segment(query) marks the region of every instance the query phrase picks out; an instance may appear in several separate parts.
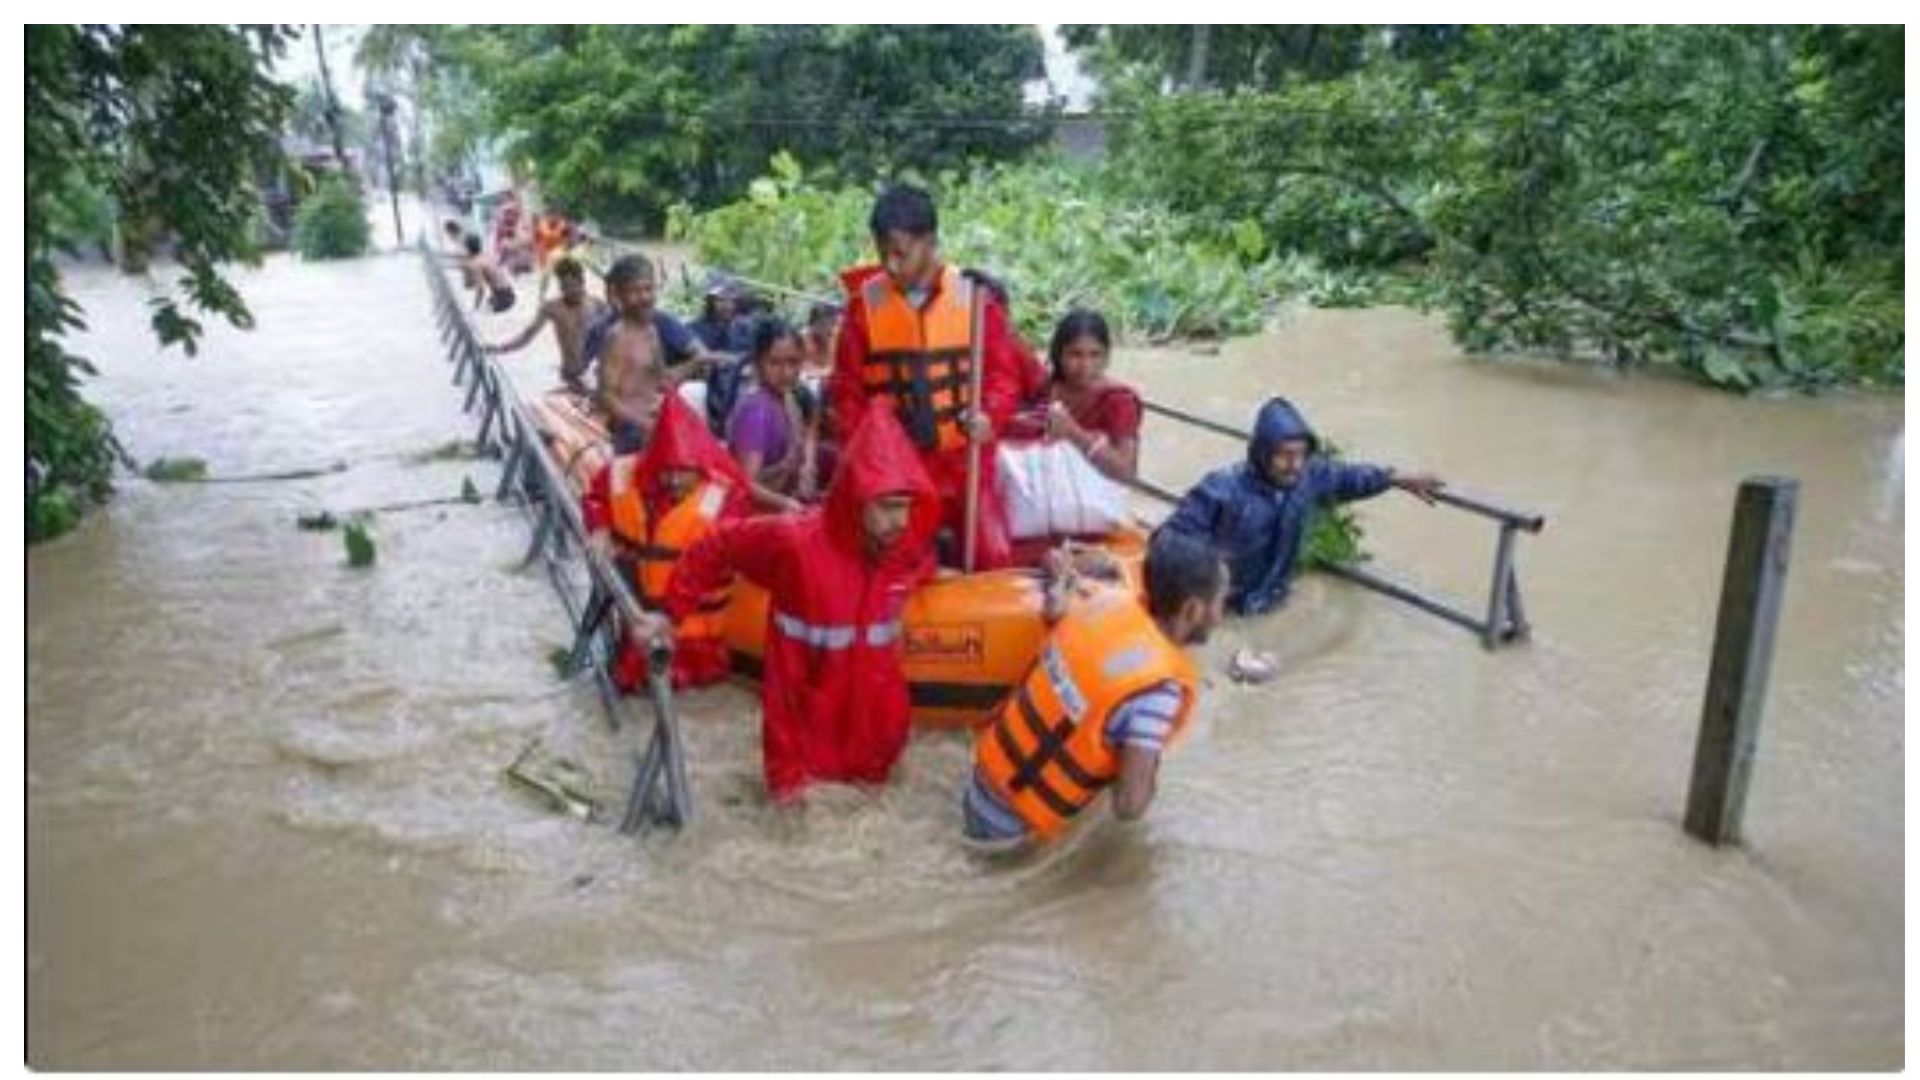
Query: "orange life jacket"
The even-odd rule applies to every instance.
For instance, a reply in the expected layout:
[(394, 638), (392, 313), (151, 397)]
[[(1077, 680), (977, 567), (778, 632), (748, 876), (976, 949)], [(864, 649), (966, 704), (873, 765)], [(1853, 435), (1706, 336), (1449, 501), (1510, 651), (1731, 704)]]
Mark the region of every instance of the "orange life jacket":
[(860, 375), (868, 397), (882, 397), (892, 403), (907, 433), (922, 451), (959, 449), (968, 443), (959, 417), (971, 404), (973, 282), (950, 265), (942, 270), (937, 290), (924, 309), (916, 309), (886, 273), (875, 274), (862, 285), (860, 300), (865, 307), (869, 349)]
[(1184, 651), (1166, 638), (1130, 591), (1110, 586), (1091, 586), (1071, 598), (1068, 612), (1049, 634), (1040, 655), (1018, 688), (975, 738), (975, 766), (995, 792), (1041, 840), (1054, 838), (1119, 775), (1119, 753), (1107, 744), (1105, 729), (1111, 711), (1135, 694), (1170, 680), (1178, 685), (1184, 698), (1167, 741), (1183, 732), (1197, 697), (1197, 671)]
[[(633, 547), (636, 557), (636, 584), (642, 604), (656, 610), (664, 601), (674, 567), (682, 554), (712, 528), (726, 503), (728, 491), (724, 483), (704, 481), (653, 523), (634, 477), (639, 455), (626, 455), (613, 461), (609, 479), (610, 513), (613, 531)], [(725, 609), (731, 597), (731, 579), (705, 596), (696, 612), (674, 628), (680, 638), (720, 638), (725, 630)]]

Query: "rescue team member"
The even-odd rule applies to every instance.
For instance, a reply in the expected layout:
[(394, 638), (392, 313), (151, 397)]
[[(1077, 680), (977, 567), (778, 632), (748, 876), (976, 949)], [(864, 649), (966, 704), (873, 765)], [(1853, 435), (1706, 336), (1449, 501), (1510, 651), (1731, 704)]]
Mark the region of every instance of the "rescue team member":
[[(847, 433), (872, 400), (885, 402), (896, 414), (939, 494), (943, 526), (952, 530), (956, 549), (962, 548), (970, 441), (982, 443), (975, 539), (976, 569), (988, 569), (1010, 564), (1011, 551), (995, 475), (992, 441), (1018, 408), (1021, 382), (1020, 352), (1004, 305), (975, 279), (939, 259), (936, 210), (928, 193), (908, 185), (895, 185), (878, 197), (869, 222), (880, 264), (851, 268), (841, 275), (847, 298), (836, 346), (836, 362), (829, 389), (835, 430)], [(972, 306), (977, 296), (983, 306), (980, 403), (971, 401)]]
[(1055, 839), (1104, 791), (1112, 787), (1114, 815), (1125, 822), (1142, 818), (1154, 797), (1158, 765), (1165, 747), (1183, 731), (1195, 707), (1200, 679), (1183, 647), (1204, 643), (1223, 614), (1227, 570), (1205, 541), (1160, 529), (1150, 542), (1144, 566), (1145, 609), (1131, 591), (1117, 584), (1077, 584), (1026, 677), (975, 738), (973, 774), (961, 802), (966, 837), (1010, 849)]
[(604, 302), (587, 294), (584, 267), (572, 257), (563, 257), (554, 264), (553, 272), (560, 282), (560, 297), (541, 303), (532, 322), (516, 336), (506, 342), (485, 347), (488, 354), (497, 355), (517, 351), (531, 342), (543, 326), (551, 324), (560, 355), (560, 374), (564, 385), (578, 392), (586, 393), (584, 341), (589, 326), (609, 309)]
[[(639, 602), (653, 611), (662, 609), (675, 565), (683, 555), (718, 524), (749, 512), (750, 482), (696, 414), (675, 394), (664, 399), (653, 437), (643, 452), (616, 457), (593, 477), (582, 502), (589, 543), (631, 575)], [(728, 675), (729, 659), (724, 636), (726, 606), (730, 597), (730, 577), (720, 578), (687, 611), (674, 621), (673, 685), (678, 689), (715, 683)], [(648, 675), (643, 651), (624, 643), (615, 664), (614, 679), (623, 690), (635, 690)]]
[[(932, 548), (940, 507), (933, 485), (891, 409), (876, 401), (854, 430), (822, 506), (800, 513), (722, 523), (685, 555), (670, 582), (664, 612), (673, 619), (687, 618), (732, 572), (768, 590), (770, 599), (762, 681), (763, 767), (768, 791), (776, 803), (793, 803), (814, 780), (884, 784), (904, 749), (909, 734), (909, 697), (902, 662), (902, 612), (910, 592), (933, 574)], [(644, 632), (660, 635), (659, 622)]]

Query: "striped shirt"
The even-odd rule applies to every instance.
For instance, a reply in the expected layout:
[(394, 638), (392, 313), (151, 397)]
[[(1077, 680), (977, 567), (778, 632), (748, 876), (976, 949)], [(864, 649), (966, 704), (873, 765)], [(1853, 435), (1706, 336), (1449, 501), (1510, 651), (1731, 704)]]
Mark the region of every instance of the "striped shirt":
[[(1113, 749), (1130, 746), (1150, 750), (1157, 754), (1162, 751), (1180, 710), (1182, 695), (1177, 682), (1167, 681), (1136, 693), (1113, 710), (1105, 725), (1106, 742)], [(1000, 841), (1019, 838), (1028, 832), (1025, 822), (999, 798), (976, 768), (963, 797), (964, 830), (967, 836), (975, 840)]]

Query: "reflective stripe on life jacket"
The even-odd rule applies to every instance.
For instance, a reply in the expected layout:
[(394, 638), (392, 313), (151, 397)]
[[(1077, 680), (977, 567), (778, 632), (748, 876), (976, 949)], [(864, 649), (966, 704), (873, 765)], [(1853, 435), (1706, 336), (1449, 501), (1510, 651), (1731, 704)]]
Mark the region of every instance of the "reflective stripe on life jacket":
[(1022, 683), (975, 739), (975, 766), (995, 792), (1041, 839), (1055, 836), (1119, 775), (1119, 753), (1107, 743), (1106, 724), (1113, 710), (1136, 694), (1170, 680), (1180, 687), (1183, 701), (1167, 741), (1183, 731), (1197, 696), (1197, 673), (1184, 651), (1167, 639), (1129, 591), (1098, 585), (1075, 596)]
[(862, 285), (860, 299), (866, 311), (869, 350), (860, 375), (867, 395), (887, 398), (894, 406), (903, 426), (920, 450), (953, 450), (967, 445), (960, 417), (971, 403), (973, 282), (951, 266), (942, 269), (937, 289), (924, 308), (915, 308), (887, 274), (876, 274)]
[[(654, 528), (634, 478), (639, 454), (617, 457), (611, 465), (609, 491), (613, 531), (626, 542), (637, 563), (635, 581), (643, 605), (657, 609), (664, 601), (671, 576), (680, 556), (711, 529), (726, 504), (728, 487), (718, 481), (704, 481), (667, 511)], [(731, 599), (731, 580), (701, 598), (697, 611), (674, 628), (679, 637), (721, 637), (724, 633), (724, 610)]]

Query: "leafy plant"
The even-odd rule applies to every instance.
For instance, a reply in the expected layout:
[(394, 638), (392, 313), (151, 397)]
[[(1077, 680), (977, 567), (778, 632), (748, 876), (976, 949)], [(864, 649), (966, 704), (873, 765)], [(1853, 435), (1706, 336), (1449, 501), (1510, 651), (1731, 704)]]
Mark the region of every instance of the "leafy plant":
[(356, 257), (366, 253), (370, 242), (370, 231), (365, 204), (360, 193), (341, 177), (329, 177), (320, 184), (315, 194), (299, 207), (294, 234), (294, 248), (307, 260), (323, 260)]
[(80, 377), (95, 373), (89, 363), (65, 349), (65, 334), (83, 327), (80, 309), (65, 292), (56, 261), (58, 252), (101, 240), (103, 230), (117, 233), (123, 266), (144, 271), (155, 248), (165, 241), (180, 275), (151, 302), (151, 325), (160, 342), (194, 352), (202, 327), (187, 309), (219, 315), (238, 327), (252, 325), (246, 305), (219, 268), (256, 257), (253, 225), (260, 207), (254, 177), (278, 165), (277, 137), (293, 93), (270, 77), (269, 66), (285, 50), (286, 30), (270, 26), (94, 25), (30, 25), (25, 34), (26, 433), (28, 539), (40, 540), (70, 528), (85, 509), (110, 495), (113, 465), (121, 453), (104, 415), (80, 396)]
[(206, 461), (194, 457), (174, 458), (160, 457), (149, 463), (142, 473), (147, 479), (163, 483), (194, 482), (205, 480), (207, 473)]
[(363, 519), (347, 522), (343, 531), (343, 539), (348, 557), (348, 565), (353, 568), (364, 568), (372, 566), (376, 557), (376, 546), (368, 524)]

